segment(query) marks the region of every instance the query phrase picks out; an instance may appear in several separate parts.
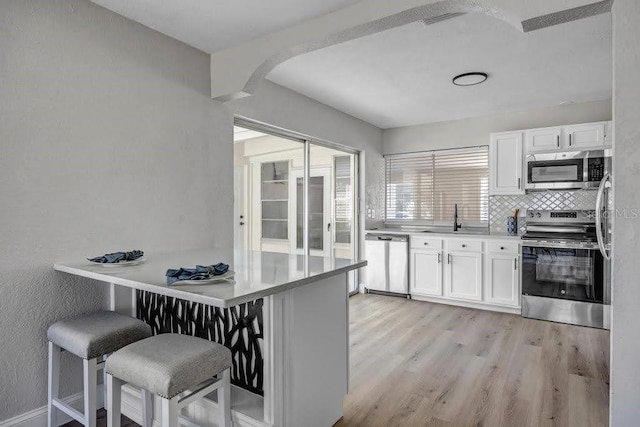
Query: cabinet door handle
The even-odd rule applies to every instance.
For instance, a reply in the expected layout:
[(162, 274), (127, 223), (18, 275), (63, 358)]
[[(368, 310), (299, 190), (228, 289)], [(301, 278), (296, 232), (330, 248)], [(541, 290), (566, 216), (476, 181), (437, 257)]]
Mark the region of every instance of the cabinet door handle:
[(561, 136), (557, 135), (557, 146), (559, 149), (560, 145), (560, 137)]
[(437, 256), (437, 262), (440, 263), (441, 263), (441, 253), (438, 253)]
[(521, 187), (521, 178), (518, 178), (518, 184), (517, 186), (519, 190)]
[(466, 246), (466, 244), (462, 244), (462, 248), (465, 248)]
[(424, 242), (424, 245), (428, 245), (428, 242)]
[(517, 270), (518, 259), (517, 256), (514, 260), (514, 270)]
[(572, 134), (569, 134), (569, 146), (573, 145), (572, 144)]
[(448, 253), (447, 258), (448, 264), (451, 264), (451, 255), (449, 254)]
[(504, 250), (504, 247), (502, 246), (499, 248), (502, 250)]

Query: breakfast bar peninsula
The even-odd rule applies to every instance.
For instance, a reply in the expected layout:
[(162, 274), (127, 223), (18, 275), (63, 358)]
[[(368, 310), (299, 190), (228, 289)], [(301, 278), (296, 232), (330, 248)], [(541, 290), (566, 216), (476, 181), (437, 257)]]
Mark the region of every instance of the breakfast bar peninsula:
[[(291, 426), (324, 427), (333, 425), (342, 415), (342, 401), (348, 390), (348, 299), (347, 272), (366, 266), (366, 261), (264, 252), (235, 251), (232, 260), (225, 259), (225, 252), (214, 250), (190, 250), (161, 253), (146, 253), (141, 262), (128, 265), (101, 265), (82, 260), (54, 264), (57, 271), (99, 281), (110, 287), (110, 309), (132, 315), (148, 323), (155, 334), (170, 332), (188, 334), (218, 342), (230, 348), (233, 356), (232, 379), (232, 415), (235, 426)], [(167, 285), (165, 273), (168, 269), (215, 264), (219, 262), (229, 263), (234, 276), (220, 281), (183, 282)], [(214, 425), (216, 406), (214, 393), (211, 398), (189, 408), (188, 415), (204, 426)], [(123, 391), (123, 413), (136, 422), (141, 420), (140, 403), (137, 391), (127, 387)]]

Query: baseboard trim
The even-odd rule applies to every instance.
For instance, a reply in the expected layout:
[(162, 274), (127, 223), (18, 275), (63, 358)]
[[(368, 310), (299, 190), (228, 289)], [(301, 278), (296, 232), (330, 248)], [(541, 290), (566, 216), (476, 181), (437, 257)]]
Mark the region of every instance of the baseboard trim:
[[(47, 425), (47, 406), (45, 406), (38, 408), (0, 422), (0, 427), (41, 427)], [(77, 408), (82, 405), (83, 393), (79, 392), (63, 399), (63, 402), (69, 405)], [(98, 385), (97, 394), (97, 407), (99, 408), (103, 407), (103, 398), (102, 385)], [(72, 420), (68, 415), (61, 411), (58, 412), (59, 425), (62, 425)]]
[(488, 304), (454, 300), (450, 299), (446, 299), (430, 296), (426, 296), (413, 293), (411, 295), (413, 300), (429, 302), (471, 308), (506, 313), (521, 315), (521, 307), (516, 307), (500, 306)]

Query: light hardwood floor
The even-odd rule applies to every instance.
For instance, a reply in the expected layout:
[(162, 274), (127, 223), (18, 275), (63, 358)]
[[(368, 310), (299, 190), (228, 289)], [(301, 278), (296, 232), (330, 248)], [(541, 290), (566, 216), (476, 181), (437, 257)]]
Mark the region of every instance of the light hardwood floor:
[[(608, 425), (609, 377), (609, 335), (607, 331), (521, 318), (517, 316), (375, 295), (356, 295), (350, 299), (350, 393), (344, 401), (344, 416), (335, 427), (359, 426), (366, 427), (416, 426), (451, 427), (528, 427), (549, 426), (602, 427)], [(99, 413), (98, 427), (107, 426), (102, 409)], [(138, 425), (123, 418), (123, 427)], [(80, 424), (68, 423), (69, 427)]]
[(550, 426), (602, 427), (608, 425), (609, 379), (609, 331), (527, 319), (518, 316), (376, 295), (358, 295), (350, 298), (350, 392), (344, 402), (344, 415), (335, 427), (356, 426), (446, 426), (450, 427), (479, 426), (493, 427), (506, 426), (529, 427)]

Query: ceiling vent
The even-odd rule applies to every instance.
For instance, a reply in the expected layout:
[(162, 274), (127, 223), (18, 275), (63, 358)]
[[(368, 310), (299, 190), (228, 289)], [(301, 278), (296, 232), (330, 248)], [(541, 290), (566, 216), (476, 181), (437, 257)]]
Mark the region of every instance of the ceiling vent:
[(434, 24), (460, 16), (465, 14), (464, 12), (460, 12), (458, 13), (448, 13), (441, 15), (429, 18), (421, 21), (425, 26), (433, 25)]

